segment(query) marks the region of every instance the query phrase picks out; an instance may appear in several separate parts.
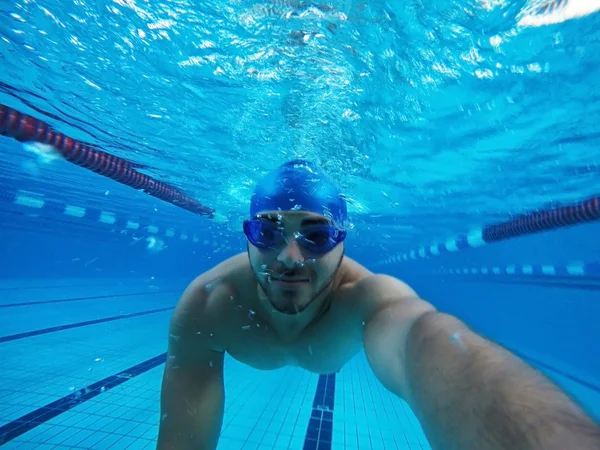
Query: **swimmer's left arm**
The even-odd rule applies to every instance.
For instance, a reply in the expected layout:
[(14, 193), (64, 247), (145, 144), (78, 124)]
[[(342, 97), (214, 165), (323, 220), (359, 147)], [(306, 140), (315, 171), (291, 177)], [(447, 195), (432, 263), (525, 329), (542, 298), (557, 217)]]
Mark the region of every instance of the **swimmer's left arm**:
[(366, 306), (364, 345), (368, 360), (375, 374), (385, 387), (407, 401), (419, 419), (433, 448), (472, 450), (527, 450), (576, 448), (580, 450), (600, 450), (600, 427), (571, 399), (543, 375), (503, 348), (477, 334), (457, 318), (436, 311), (433, 306), (419, 298), (413, 290), (395, 278), (381, 275), (373, 275), (361, 281), (358, 288)]

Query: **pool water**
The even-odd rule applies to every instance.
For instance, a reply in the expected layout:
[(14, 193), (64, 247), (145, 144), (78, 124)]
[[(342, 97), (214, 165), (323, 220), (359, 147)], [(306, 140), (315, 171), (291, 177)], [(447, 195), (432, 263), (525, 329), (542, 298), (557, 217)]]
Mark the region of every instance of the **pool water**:
[[(241, 229), (256, 180), (286, 160), (303, 157), (319, 164), (340, 184), (348, 201), (351, 224), (345, 253), (370, 269), (402, 278), (424, 298), (505, 347), (557, 383), (593, 417), (600, 421), (600, 239), (600, 155), (599, 151), (600, 2), (589, 0), (470, 0), (363, 2), (348, 0), (316, 2), (269, 0), (146, 2), (132, 0), (72, 1), (2, 1), (0, 27), (0, 348), (0, 447), (24, 449), (155, 449), (160, 416), (159, 400), (170, 316), (183, 290), (194, 277), (247, 247)], [(225, 367), (226, 405), (219, 449), (429, 449), (430, 445), (409, 405), (382, 388), (361, 352), (336, 374), (313, 374), (295, 367), (259, 372), (227, 357)]]

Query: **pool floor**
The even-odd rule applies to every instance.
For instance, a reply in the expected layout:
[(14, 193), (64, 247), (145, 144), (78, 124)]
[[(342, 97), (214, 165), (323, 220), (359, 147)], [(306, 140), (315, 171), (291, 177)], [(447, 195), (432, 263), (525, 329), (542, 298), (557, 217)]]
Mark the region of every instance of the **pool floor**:
[[(172, 309), (185, 286), (185, 280), (161, 283), (146, 279), (69, 279), (63, 280), (7, 280), (0, 282), (0, 353), (3, 369), (0, 375), (0, 447), (8, 449), (154, 449), (158, 430), (160, 385), (165, 359), (167, 328)], [(257, 371), (227, 357), (225, 365), (226, 404), (219, 450), (236, 449), (395, 449), (426, 450), (430, 448), (418, 422), (407, 404), (385, 390), (369, 370), (364, 354), (359, 354), (338, 374), (316, 375), (297, 368), (288, 368), (272, 371)]]

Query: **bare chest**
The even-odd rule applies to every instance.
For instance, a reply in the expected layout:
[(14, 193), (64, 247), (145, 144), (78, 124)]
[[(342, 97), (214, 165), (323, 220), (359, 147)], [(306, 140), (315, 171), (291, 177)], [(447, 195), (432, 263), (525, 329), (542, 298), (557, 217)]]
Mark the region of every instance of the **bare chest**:
[(324, 319), (322, 323), (302, 334), (296, 339), (291, 342), (283, 342), (273, 330), (269, 330), (264, 324), (256, 323), (240, 327), (231, 340), (227, 352), (235, 359), (250, 366), (264, 370), (274, 369), (289, 365), (298, 366), (315, 373), (331, 373), (340, 370), (346, 362), (358, 352), (362, 345), (362, 325), (349, 323), (335, 318)]

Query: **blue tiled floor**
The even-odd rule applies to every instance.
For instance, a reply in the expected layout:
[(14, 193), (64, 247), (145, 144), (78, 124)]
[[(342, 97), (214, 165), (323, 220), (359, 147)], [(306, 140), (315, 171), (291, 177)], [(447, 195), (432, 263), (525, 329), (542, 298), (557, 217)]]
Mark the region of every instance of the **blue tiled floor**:
[[(96, 280), (17, 281), (0, 283), (0, 339), (0, 356), (4, 367), (0, 375), (0, 426), (8, 441), (0, 447), (8, 449), (150, 449), (155, 447), (159, 415), (159, 393), (166, 344), (165, 337), (170, 314), (185, 284), (161, 286), (153, 280)], [(409, 449), (429, 449), (416, 419), (405, 404), (382, 388), (369, 370), (363, 355), (359, 355), (338, 374), (316, 376), (298, 368), (286, 368), (275, 371), (258, 371), (226, 358), (226, 407), (219, 449)]]

